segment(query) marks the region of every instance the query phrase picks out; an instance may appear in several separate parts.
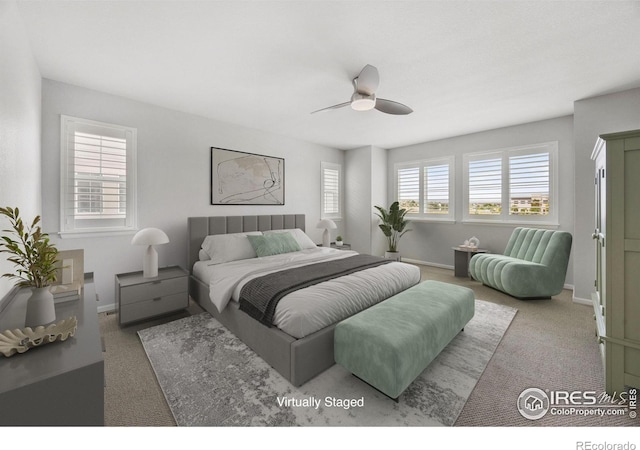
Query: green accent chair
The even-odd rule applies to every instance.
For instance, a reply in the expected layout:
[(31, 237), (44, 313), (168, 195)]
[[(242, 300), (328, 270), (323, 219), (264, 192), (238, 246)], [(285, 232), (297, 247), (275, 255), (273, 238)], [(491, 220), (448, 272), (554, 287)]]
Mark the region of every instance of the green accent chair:
[(520, 299), (534, 299), (549, 298), (560, 293), (563, 289), (572, 243), (572, 236), (569, 232), (519, 227), (514, 229), (503, 255), (495, 254), (476, 254), (470, 259), (469, 272), (474, 279), (488, 286)]
[(337, 363), (359, 378), (395, 400), (412, 383), (474, 316), (475, 300), (473, 290), (464, 287), (431, 280), (420, 283), (337, 324), (334, 333), (334, 356)]

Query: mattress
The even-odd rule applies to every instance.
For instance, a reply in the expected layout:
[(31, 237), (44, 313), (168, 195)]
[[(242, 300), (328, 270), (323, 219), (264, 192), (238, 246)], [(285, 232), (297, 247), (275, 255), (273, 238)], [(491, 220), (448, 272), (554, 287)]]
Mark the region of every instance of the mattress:
[[(298, 290), (285, 296), (277, 305), (273, 323), (284, 332), (296, 338), (302, 338), (330, 325), (340, 321), (418, 283), (420, 279), (420, 270), (416, 266), (399, 262), (393, 262), (364, 270)], [(230, 301), (238, 301), (241, 289), (251, 279), (289, 268), (354, 256), (357, 252), (318, 247), (290, 253), (236, 261), (220, 264), (212, 264), (207, 261), (200, 261), (195, 264), (193, 270), (194, 276), (210, 287), (209, 299), (221, 313)]]

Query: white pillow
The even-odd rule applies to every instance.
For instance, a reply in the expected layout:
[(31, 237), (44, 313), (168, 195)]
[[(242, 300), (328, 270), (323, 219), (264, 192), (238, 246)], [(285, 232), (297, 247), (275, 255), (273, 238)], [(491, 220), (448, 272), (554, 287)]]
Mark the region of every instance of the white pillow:
[(287, 232), (291, 233), (302, 249), (308, 249), (317, 248), (317, 246), (312, 240), (305, 232), (298, 228), (294, 229), (276, 230), (265, 231), (264, 234), (271, 233), (280, 233)]
[(256, 232), (238, 233), (228, 234), (210, 235), (205, 238), (202, 244), (202, 249), (209, 257), (211, 264), (219, 264), (239, 260), (253, 258), (257, 257), (256, 252), (247, 238), (247, 235), (261, 235), (261, 232), (257, 231)]
[(210, 260), (210, 258), (207, 252), (206, 252), (201, 248), (199, 251), (199, 260), (202, 261)]

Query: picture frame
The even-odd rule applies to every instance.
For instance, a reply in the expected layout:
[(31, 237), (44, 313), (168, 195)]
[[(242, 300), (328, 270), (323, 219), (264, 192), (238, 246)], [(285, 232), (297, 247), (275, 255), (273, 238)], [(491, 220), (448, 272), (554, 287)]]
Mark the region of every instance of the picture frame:
[(285, 162), (284, 158), (244, 152), (216, 147), (211, 147), (210, 174), (210, 197), (211, 205), (285, 205)]
[(79, 299), (84, 285), (84, 249), (75, 249), (73, 250), (62, 250), (58, 252), (56, 264), (56, 280), (52, 285), (50, 290), (54, 297), (54, 303), (59, 303)]

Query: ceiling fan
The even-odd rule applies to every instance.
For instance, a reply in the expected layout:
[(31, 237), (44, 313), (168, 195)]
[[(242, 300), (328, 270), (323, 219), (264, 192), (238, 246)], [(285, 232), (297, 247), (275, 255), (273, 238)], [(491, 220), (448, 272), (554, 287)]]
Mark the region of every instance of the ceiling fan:
[(364, 111), (374, 109), (374, 108), (384, 113), (396, 115), (406, 115), (414, 112), (411, 108), (403, 104), (393, 101), (376, 97), (375, 92), (379, 85), (379, 74), (377, 68), (367, 64), (361, 71), (352, 81), (354, 88), (354, 92), (351, 97), (350, 101), (335, 105), (312, 112), (312, 114), (319, 112), (337, 109), (350, 105), (355, 111)]

